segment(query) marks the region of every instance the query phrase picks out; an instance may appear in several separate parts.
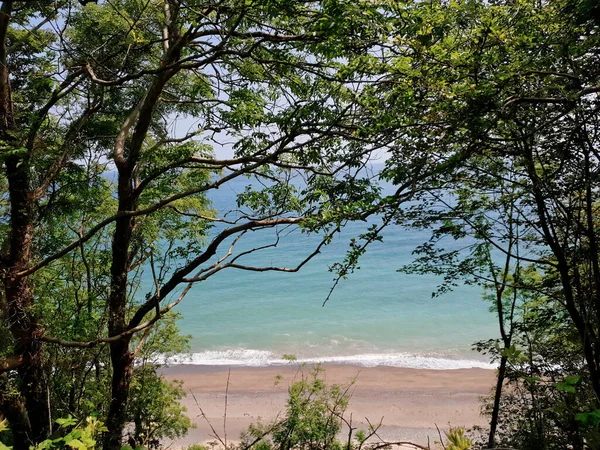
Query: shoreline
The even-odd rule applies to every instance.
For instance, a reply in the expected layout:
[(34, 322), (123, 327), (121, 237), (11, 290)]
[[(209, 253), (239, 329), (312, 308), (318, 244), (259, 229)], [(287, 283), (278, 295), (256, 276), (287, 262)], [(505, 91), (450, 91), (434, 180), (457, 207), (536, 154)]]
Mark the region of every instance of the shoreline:
[(177, 366), (181, 365), (226, 367), (279, 367), (294, 364), (311, 364), (342, 365), (366, 367), (390, 367), (420, 369), (447, 370), (473, 368), (496, 369), (489, 359), (472, 351), (450, 354), (398, 352), (364, 353), (345, 355), (313, 356), (299, 356), (291, 361), (279, 353), (267, 350), (237, 348), (226, 350), (208, 350), (200, 352), (193, 352), (172, 356), (163, 361), (169, 365)]
[[(322, 376), (328, 384), (346, 384), (354, 380), (353, 393), (346, 415), (353, 417), (353, 426), (366, 429), (370, 423), (376, 424), (382, 421), (379, 436), (388, 441), (408, 440), (423, 445), (439, 439), (436, 425), (443, 430), (451, 426), (485, 426), (487, 422), (480, 414), (480, 397), (488, 395), (495, 384), (495, 370), (479, 368), (440, 369), (419, 369), (382, 366), (364, 367), (355, 365), (330, 363), (321, 365), (324, 370)], [(161, 368), (160, 372), (167, 380), (183, 380), (185, 389), (188, 395), (180, 401), (187, 409), (188, 415), (196, 426), (185, 438), (174, 442), (171, 448), (215, 440), (210, 427), (203, 418), (200, 408), (223, 439), (225, 399), (227, 390), (227, 416), (226, 433), (229, 441), (238, 441), (240, 433), (259, 420), (266, 422), (274, 418), (284, 410), (290, 384), (301, 377), (300, 369), (307, 375), (314, 365), (307, 365), (302, 368), (297, 364), (258, 367), (236, 366), (203, 366), (188, 364), (170, 366)]]

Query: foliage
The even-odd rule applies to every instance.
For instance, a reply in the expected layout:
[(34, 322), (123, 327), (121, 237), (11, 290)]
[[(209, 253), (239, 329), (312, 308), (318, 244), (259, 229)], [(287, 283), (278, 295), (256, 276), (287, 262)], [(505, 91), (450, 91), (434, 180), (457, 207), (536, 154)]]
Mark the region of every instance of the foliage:
[(307, 377), (303, 372), (301, 379), (291, 384), (284, 417), (270, 424), (254, 424), (241, 436), (241, 447), (244, 448), (252, 443), (252, 449), (267, 450), (272, 448), (313, 450), (320, 449), (340, 449), (344, 446), (338, 439), (338, 435), (341, 430), (344, 413), (350, 400), (353, 383), (344, 386), (336, 385), (327, 386), (323, 378), (323, 370), (320, 366), (316, 366)]
[(134, 427), (128, 440), (134, 447), (143, 446), (150, 449), (155, 448), (161, 448), (161, 440), (166, 437), (173, 440), (186, 434), (191, 425), (190, 419), (186, 414), (186, 409), (180, 405), (179, 401), (186, 395), (183, 386), (183, 382), (179, 381), (168, 382), (156, 374), (155, 367), (150, 365), (136, 368), (131, 388), (131, 398), (128, 409), (128, 422), (134, 423)]
[[(57, 2), (3, 2), (0, 17), (0, 208), (1, 268), (0, 410), (10, 420), (16, 450), (25, 450), (26, 442), (42, 442), (55, 431), (50, 417), (100, 415), (107, 425), (102, 444), (106, 450), (119, 449), (126, 425), (133, 423), (133, 440), (145, 441), (183, 434), (187, 425), (179, 408), (164, 408), (182, 394), (178, 386), (169, 386), (153, 373), (159, 353), (182, 346), (168, 317), (194, 285), (223, 270), (295, 271), (316, 254), (348, 220), (363, 220), (382, 199), (371, 178), (362, 172), (370, 153), (391, 143), (379, 137), (361, 91), (370, 81), (369, 56), (388, 34), (386, 2), (292, 2), (283, 0), (157, 1), (122, 0), (103, 2), (61, 0)], [(271, 267), (253, 267), (249, 255), (263, 249), (252, 247), (249, 231), (271, 230), (273, 248), (290, 229), (319, 235), (320, 241), (303, 262), (279, 260)], [(238, 195), (238, 205), (210, 205), (208, 192), (243, 179), (249, 187)], [(141, 384), (152, 388), (153, 398), (139, 388)]]
[[(354, 381), (341, 385), (329, 385), (325, 384), (324, 369), (317, 364), (308, 374), (304, 374), (304, 366), (299, 367), (300, 380), (291, 383), (284, 415), (269, 423), (259, 422), (251, 425), (241, 436), (240, 443), (228, 446), (233, 450), (271, 450), (275, 449), (298, 450), (321, 450), (325, 449), (336, 450), (375, 450), (383, 448), (391, 448), (395, 445), (405, 445), (426, 448), (408, 441), (392, 443), (382, 440), (378, 432), (383, 423), (372, 424), (366, 429), (357, 428), (352, 422), (352, 417), (347, 418), (345, 414), (353, 392)], [(468, 450), (472, 448), (472, 440), (465, 435), (465, 429), (460, 427), (452, 427), (445, 432), (446, 442), (441, 444), (448, 450)], [(344, 441), (340, 440), (342, 433), (348, 437)], [(341, 434), (343, 426), (346, 427)]]
[[(507, 384), (502, 397), (497, 442), (500, 445), (529, 449), (560, 449), (570, 445), (576, 448), (586, 442), (588, 446), (596, 433), (594, 424), (578, 420), (582, 411), (589, 411), (595, 408), (594, 396), (590, 396), (591, 388), (589, 376), (582, 362), (581, 347), (577, 334), (569, 327), (565, 314), (558, 316), (556, 312), (558, 306), (550, 304), (548, 298), (533, 298), (521, 305), (523, 311), (515, 330), (515, 349), (508, 355)], [(481, 350), (489, 352), (494, 357), (499, 359), (498, 350), (491, 341), (479, 344)], [(484, 411), (490, 412), (491, 405), (488, 400), (484, 406)]]
[[(600, 375), (598, 327), (600, 272), (598, 205), (598, 94), (597, 74), (598, 54), (598, 23), (589, 2), (569, 1), (542, 2), (522, 1), (490, 1), (411, 2), (397, 5), (397, 21), (387, 68), (391, 82), (375, 85), (377, 106), (394, 131), (397, 140), (382, 176), (399, 187), (419, 179), (420, 175), (435, 171), (439, 176), (416, 181), (414, 201), (399, 208), (391, 201), (390, 220), (404, 226), (431, 229), (431, 239), (416, 249), (417, 260), (404, 271), (434, 273), (443, 277), (439, 294), (462, 282), (485, 285), (498, 318), (500, 338), (480, 346), (493, 354), (499, 363), (499, 377), (507, 376), (510, 384), (499, 410), (497, 405), (487, 410), (492, 416), (500, 411), (504, 444), (518, 448), (582, 448), (591, 428), (575, 418), (599, 409)], [(501, 377), (496, 392), (502, 393)], [(493, 429), (488, 444), (493, 447)]]
[[(56, 431), (50, 438), (30, 447), (30, 450), (63, 449), (88, 450), (93, 450), (97, 448), (95, 438), (101, 433), (107, 430), (103, 423), (96, 418), (92, 416), (86, 418), (85, 422), (76, 420), (71, 416), (56, 420), (58, 427)], [(0, 432), (8, 430), (6, 423), (6, 419), (0, 423)], [(12, 449), (12, 447), (7, 447), (0, 442), (0, 449), (7, 450)]]
[(193, 444), (186, 447), (185, 446), (185, 450), (208, 450), (208, 447), (198, 444)]
[[(7, 419), (3, 419), (0, 423), (0, 434), (4, 434), (4, 432), (9, 431), (8, 423)], [(0, 440), (0, 450), (12, 450), (12, 447), (8, 446)]]
[[(392, 2), (386, 1), (193, 0), (82, 2), (63, 0), (56, 2), (3, 2), (0, 17), (0, 236), (2, 240), (0, 314), (0, 410), (10, 421), (16, 450), (26, 450), (24, 442), (43, 442), (54, 432), (50, 417), (99, 413), (108, 426), (102, 441), (106, 450), (119, 448), (127, 422), (134, 422), (133, 440), (145, 441), (183, 434), (187, 425), (180, 409), (166, 407), (181, 395), (179, 387), (166, 385), (153, 371), (165, 349), (182, 350), (185, 340), (176, 336), (171, 313), (194, 285), (223, 270), (296, 271), (328, 244), (345, 223), (380, 213), (377, 223), (351, 241), (346, 259), (330, 267), (339, 281), (358, 267), (359, 258), (389, 224), (431, 229), (432, 238), (417, 249), (417, 260), (405, 271), (432, 272), (444, 277), (440, 293), (462, 281), (486, 285), (502, 339), (480, 345), (500, 361), (499, 394), (505, 373), (519, 395), (504, 411), (524, 411), (525, 423), (501, 417), (502, 434), (525, 445), (567, 443), (581, 449), (584, 438), (592, 442), (600, 388), (600, 264), (598, 116), (598, 11), (592, 1), (481, 0)], [(272, 441), (283, 447), (333, 446), (346, 392), (325, 389), (316, 376), (292, 388), (286, 423), (273, 430)], [(273, 249), (290, 228), (321, 237), (303, 261), (253, 266), (251, 231), (271, 230)], [(241, 178), (248, 181), (235, 206), (211, 205), (207, 194)], [(364, 166), (377, 151), (388, 156), (381, 178), (397, 187), (393, 195), (385, 196)], [(148, 384), (152, 397), (138, 387)]]
[(446, 439), (447, 441), (445, 445), (446, 450), (468, 450), (472, 448), (472, 441), (465, 436), (465, 432), (464, 428), (456, 427), (452, 427), (447, 431), (445, 433)]

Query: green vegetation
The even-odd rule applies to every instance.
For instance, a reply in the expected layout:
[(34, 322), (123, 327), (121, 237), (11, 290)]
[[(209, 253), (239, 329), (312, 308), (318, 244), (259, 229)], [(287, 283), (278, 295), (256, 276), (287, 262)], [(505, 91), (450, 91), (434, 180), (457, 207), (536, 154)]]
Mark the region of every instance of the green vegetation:
[[(241, 436), (239, 443), (228, 443), (219, 436), (215, 435), (224, 450), (263, 450), (280, 449), (315, 450), (320, 449), (342, 450), (374, 450), (382, 448), (390, 448), (397, 443), (389, 443), (374, 439), (381, 424), (369, 427), (368, 431), (352, 427), (352, 422), (345, 418), (345, 412), (351, 398), (354, 381), (344, 385), (326, 385), (324, 378), (324, 370), (318, 364), (306, 375), (304, 371), (304, 366), (300, 366), (297, 374), (301, 378), (291, 384), (285, 412), (282, 417), (267, 424), (259, 423), (251, 425)], [(84, 424), (70, 417), (57, 420), (60, 426), (55, 435), (36, 446), (32, 446), (30, 450), (57, 449), (70, 449), (93, 450), (97, 449), (94, 437), (106, 429), (103, 423), (92, 417), (87, 418)], [(466, 437), (464, 428), (454, 428), (445, 433), (446, 439), (438, 444), (448, 450), (470, 450), (473, 442)], [(340, 433), (344, 424), (349, 428), (346, 442), (340, 441)], [(207, 450), (206, 445), (192, 444), (184, 450)], [(7, 430), (5, 422), (0, 422), (0, 432)], [(120, 450), (133, 450), (132, 446), (126, 445)], [(1, 450), (11, 450), (12, 447), (3, 446)], [(145, 444), (135, 449), (146, 449)]]
[(447, 441), (445, 445), (446, 450), (468, 450), (472, 448), (472, 440), (465, 436), (465, 430), (462, 428), (451, 428), (445, 433)]
[[(366, 430), (353, 426), (351, 417), (347, 417), (346, 410), (352, 398), (354, 381), (341, 385), (326, 385), (324, 378), (324, 369), (318, 364), (306, 375), (303, 366), (299, 367), (300, 379), (291, 384), (285, 412), (282, 417), (267, 424), (259, 423), (251, 425), (247, 431), (241, 435), (241, 443), (227, 446), (232, 450), (270, 450), (274, 449), (291, 450), (375, 450), (383, 448), (391, 448), (395, 445), (407, 444), (415, 448), (428, 448), (409, 442), (383, 442), (377, 433), (382, 424), (370, 424)], [(445, 434), (445, 442), (439, 442), (438, 447), (448, 450), (471, 450), (473, 441), (465, 436), (465, 428), (451, 427)]]
[[(395, 59), (401, 64), (388, 95), (417, 97), (405, 117), (406, 123), (422, 121), (418, 130), (403, 132), (403, 144), (388, 162), (386, 177), (396, 183), (411, 180), (421, 167), (438, 167), (440, 171), (435, 184), (428, 179), (416, 188), (418, 202), (395, 213), (393, 220), (408, 226), (432, 229), (431, 239), (417, 249), (417, 260), (404, 271), (434, 273), (444, 277), (441, 293), (460, 282), (484, 285), (493, 312), (498, 316), (499, 338), (478, 344), (477, 348), (492, 354), (499, 364), (498, 383), (487, 411), (491, 416), (487, 447), (498, 445), (523, 449), (596, 448), (597, 422), (580, 419), (594, 416), (600, 405), (600, 363), (599, 354), (600, 293), (598, 199), (598, 73), (590, 67), (597, 65), (599, 23), (589, 2), (563, 0), (552, 2), (422, 2), (407, 8), (414, 18), (398, 39), (406, 52)], [(404, 164), (413, 155), (422, 155), (412, 167)], [(447, 249), (448, 239), (457, 240), (459, 244)], [(418, 79), (418, 88), (410, 87)]]
[(344, 414), (351, 396), (352, 383), (346, 386), (328, 386), (321, 376), (323, 369), (318, 366), (307, 376), (303, 372), (300, 380), (293, 383), (290, 387), (284, 418), (271, 423), (252, 425), (242, 437), (240, 444), (242, 448), (252, 448), (258, 450), (283, 449), (287, 450), (294, 449), (310, 450), (323, 449), (341, 450), (344, 446), (339, 440)]
[[(582, 448), (595, 446), (596, 422), (579, 420), (598, 410), (600, 394), (599, 366), (600, 280), (598, 242), (598, 80), (593, 65), (597, 64), (598, 22), (589, 5), (577, 1), (517, 2), (435, 2), (409, 7), (415, 18), (413, 31), (405, 31), (402, 43), (415, 57), (396, 59), (404, 65), (395, 78), (399, 84), (389, 88), (396, 95), (407, 96), (422, 90), (405, 120), (413, 123), (428, 115), (416, 132), (406, 132), (398, 152), (388, 161), (387, 176), (391, 181), (408, 181), (414, 176), (403, 162), (420, 154), (419, 165), (440, 167), (436, 183), (424, 180), (414, 205), (394, 214), (397, 222), (410, 226), (432, 229), (432, 238), (417, 249), (417, 260), (405, 271), (436, 273), (444, 277), (441, 293), (461, 281), (483, 285), (498, 320), (500, 338), (477, 346), (493, 354), (499, 364), (498, 383), (489, 410), (491, 420), (487, 446), (499, 445), (523, 449)], [(448, 237), (461, 243), (451, 249), (443, 248)], [(408, 86), (417, 78), (419, 89)]]
[[(68, 418), (61, 419), (57, 419), (57, 428), (54, 434), (36, 445), (29, 446), (31, 450), (61, 449), (90, 450), (96, 449), (96, 436), (107, 430), (102, 422), (93, 417), (88, 417), (84, 423), (80, 423), (70, 415)], [(0, 432), (9, 430), (5, 423), (0, 423)], [(11, 450), (13, 448), (0, 443), (0, 449), (5, 450)]]
[[(378, 223), (351, 242), (346, 258), (331, 267), (340, 280), (352, 273), (370, 243), (380, 239), (386, 225), (431, 229), (431, 239), (417, 249), (417, 261), (402, 270), (443, 275), (440, 294), (462, 281), (482, 285), (498, 322), (499, 338), (475, 344), (498, 362), (498, 382), (486, 410), (491, 418), (486, 447), (501, 445), (522, 449), (600, 449), (600, 277), (599, 26), (597, 2), (589, 0), (313, 1), (271, 0), (180, 0), (3, 1), (0, 8), (0, 237), (0, 401), (2, 445), (19, 450), (62, 447), (120, 449), (122, 444), (159, 448), (162, 439), (183, 436), (191, 424), (176, 401), (184, 395), (180, 383), (167, 383), (155, 372), (165, 357), (186, 350), (187, 338), (178, 335), (174, 310), (193, 286), (224, 270), (296, 271), (319, 252), (347, 222), (377, 216)], [(284, 423), (252, 427), (246, 439), (255, 446), (312, 449), (351, 446), (337, 441), (348, 392), (340, 387), (327, 388), (316, 375), (293, 385)], [(304, 260), (257, 267), (246, 257), (266, 247), (240, 246), (253, 231), (272, 232), (272, 250), (282, 234), (294, 228), (321, 238)], [(231, 214), (206, 200), (210, 192), (242, 177), (249, 182)], [(381, 179), (397, 187), (393, 195), (383, 196), (376, 180), (363, 169), (374, 154), (388, 155)], [(458, 429), (447, 434), (450, 449), (472, 445)], [(449, 237), (460, 242), (461, 250), (443, 248)], [(358, 448), (366, 441), (366, 432), (356, 432)]]
[[(47, 440), (59, 427), (52, 418), (98, 416), (107, 425), (101, 436), (103, 449), (120, 449), (122, 442), (158, 447), (162, 438), (184, 435), (189, 423), (175, 401), (183, 395), (179, 385), (167, 385), (154, 371), (162, 359), (185, 348), (174, 324), (173, 310), (194, 285), (223, 270), (295, 271), (316, 254), (348, 220), (365, 218), (378, 201), (379, 191), (358, 173), (368, 152), (387, 144), (360, 130), (371, 121), (356, 94), (361, 74), (352, 68), (355, 60), (378, 44), (384, 31), (377, 6), (356, 3), (228, 0), (218, 2), (122, 0), (97, 2), (63, 0), (24, 2), (3, 1), (0, 12), (0, 71), (1, 257), (0, 410), (10, 424), (9, 444), (20, 450)], [(272, 267), (254, 267), (247, 256), (265, 249), (245, 244), (251, 231), (271, 231), (274, 249), (281, 234), (294, 228), (321, 236), (321, 243), (307, 252), (305, 261), (280, 261)], [(241, 178), (248, 180), (248, 189), (239, 195), (234, 212), (213, 209), (205, 194)], [(181, 121), (191, 125), (182, 132)]]

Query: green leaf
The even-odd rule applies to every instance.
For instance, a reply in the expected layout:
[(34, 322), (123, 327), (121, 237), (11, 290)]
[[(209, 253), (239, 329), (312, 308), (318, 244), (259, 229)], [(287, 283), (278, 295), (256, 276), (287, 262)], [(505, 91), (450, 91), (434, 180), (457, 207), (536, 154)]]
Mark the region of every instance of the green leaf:
[(600, 425), (600, 410), (593, 411), (581, 413), (576, 414), (576, 420), (581, 423), (585, 426), (591, 426), (595, 428)]
[(567, 375), (569, 376), (565, 377), (564, 382), (570, 385), (575, 385), (579, 383), (581, 379), (581, 377), (577, 375)]
[(564, 392), (571, 393), (575, 393), (576, 389), (575, 387), (580, 381), (582, 377), (575, 375), (569, 375), (564, 378), (564, 380), (554, 384), (557, 390)]
[(558, 390), (562, 392), (571, 393), (575, 393), (576, 391), (575, 387), (571, 385), (564, 382), (558, 382), (554, 384), (554, 387)]
[(88, 450), (88, 447), (84, 444), (78, 439), (73, 439), (66, 443), (66, 445), (74, 449), (81, 450)]
[(35, 450), (42, 450), (49, 449), (53, 447), (54, 441), (49, 439), (46, 439), (38, 444), (34, 447), (30, 447), (33, 448)]
[(77, 419), (69, 415), (67, 418), (60, 418), (55, 421), (62, 427), (73, 426), (77, 424)]

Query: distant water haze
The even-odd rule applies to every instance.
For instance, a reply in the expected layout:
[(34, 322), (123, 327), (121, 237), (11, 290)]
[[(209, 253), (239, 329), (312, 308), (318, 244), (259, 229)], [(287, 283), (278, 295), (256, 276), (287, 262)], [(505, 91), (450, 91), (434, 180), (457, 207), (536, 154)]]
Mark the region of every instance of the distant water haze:
[[(196, 285), (178, 308), (184, 317), (179, 323), (182, 333), (192, 335), (191, 346), (192, 354), (177, 358), (177, 362), (210, 365), (236, 365), (259, 366), (284, 363), (283, 355), (292, 354), (301, 361), (347, 363), (369, 366), (382, 365), (402, 367), (445, 369), (472, 367), (491, 367), (486, 358), (471, 350), (474, 341), (496, 337), (498, 332), (495, 315), (489, 312), (489, 304), (482, 300), (482, 289), (475, 286), (461, 286), (443, 296), (431, 298), (441, 279), (428, 275), (410, 275), (398, 273), (397, 269), (413, 260), (412, 250), (429, 238), (428, 232), (391, 226), (385, 230), (383, 242), (373, 243), (360, 262), (360, 269), (339, 284), (327, 304), (322, 306), (333, 283), (334, 274), (327, 269), (332, 263), (342, 260), (348, 248), (349, 238), (367, 230), (367, 223), (352, 223), (298, 273), (265, 272), (261, 273), (227, 269)], [(264, 250), (253, 255), (244, 262), (259, 265), (293, 266), (305, 258), (318, 241), (318, 237), (306, 235), (296, 231), (282, 238), (277, 248)], [(245, 179), (229, 184), (209, 194), (215, 208), (224, 211), (234, 206), (236, 194), (242, 192), (249, 181)], [(242, 248), (258, 247), (273, 242), (273, 231), (265, 230), (249, 234)]]

